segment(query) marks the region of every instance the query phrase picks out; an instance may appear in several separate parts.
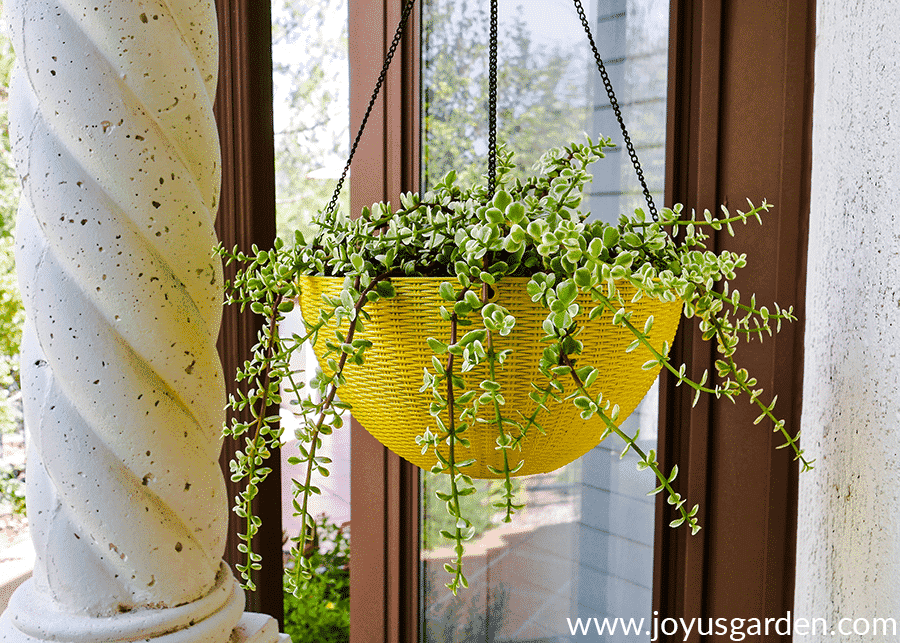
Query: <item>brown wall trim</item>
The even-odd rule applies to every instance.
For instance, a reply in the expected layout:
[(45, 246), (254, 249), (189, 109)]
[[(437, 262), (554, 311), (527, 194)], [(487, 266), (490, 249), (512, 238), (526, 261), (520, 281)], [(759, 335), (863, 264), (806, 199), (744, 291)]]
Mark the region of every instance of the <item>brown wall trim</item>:
[[(222, 149), (222, 197), (216, 225), (219, 238), (226, 247), (238, 246), (248, 252), (253, 244), (270, 248), (275, 236), (274, 145), (272, 115), (271, 17), (269, 3), (246, 0), (216, 0), (220, 40), (220, 72), (215, 108)], [(256, 512), (264, 521), (255, 546), (263, 557), (263, 567), (254, 578), (259, 590), (247, 594), (247, 609), (273, 615), (283, 625), (280, 458), (276, 451), (267, 464), (273, 471), (260, 489)], [(234, 389), (234, 374), (256, 343), (261, 320), (248, 310), (241, 314), (235, 306), (225, 307), (219, 349), (230, 394)], [(229, 511), (229, 531), (225, 559), (232, 565), (241, 560), (234, 534), (242, 528), (236, 515)], [(229, 462), (234, 449), (233, 440), (224, 445), (221, 461), (229, 497), (232, 501), (241, 488), (230, 480)], [(226, 269), (226, 279), (234, 275), (234, 265)]]
[[(756, 292), (758, 301), (793, 305), (799, 321), (784, 328), (778, 336), (743, 346), (739, 356), (768, 394), (778, 394), (777, 410), (795, 432), (800, 428), (807, 227), (809, 206), (815, 0), (764, 3), (733, 0), (673, 0), (671, 19), (666, 203), (681, 202), (692, 208), (716, 208), (720, 202), (743, 210), (748, 197), (757, 204), (765, 198), (776, 206), (760, 226), (753, 224), (739, 230), (735, 240), (722, 233), (714, 239), (715, 248), (748, 253), (751, 262), (733, 285), (745, 293)], [(702, 531), (695, 537), (666, 527), (671, 518), (664, 502), (658, 503), (653, 606), (660, 618), (759, 618), (783, 616), (793, 605), (797, 499), (797, 467), (787, 452), (774, 450), (781, 441), (763, 424), (751, 425), (757, 414), (745, 399), (735, 404), (702, 402), (692, 409), (689, 392), (675, 387), (671, 377), (662, 379), (660, 451), (666, 468), (677, 462), (680, 470), (679, 490), (693, 503), (700, 503)], [(714, 357), (691, 324), (683, 324), (672, 350), (675, 359), (686, 361), (695, 376), (712, 367)], [(773, 635), (755, 640), (786, 641), (791, 637)]]
[[(351, 643), (396, 643), (417, 641), (418, 622), (418, 568), (419, 478), (417, 469), (383, 447), (354, 420), (352, 427), (351, 484), (352, 553), (351, 578)], [(419, 10), (414, 10), (353, 162), (351, 181), (351, 213), (377, 201), (388, 200), (396, 202), (401, 191), (418, 191), (420, 170), (419, 116)], [(402, 0), (349, 0), (349, 26), (351, 97), (351, 136), (355, 135), (366, 109), (405, 4)]]

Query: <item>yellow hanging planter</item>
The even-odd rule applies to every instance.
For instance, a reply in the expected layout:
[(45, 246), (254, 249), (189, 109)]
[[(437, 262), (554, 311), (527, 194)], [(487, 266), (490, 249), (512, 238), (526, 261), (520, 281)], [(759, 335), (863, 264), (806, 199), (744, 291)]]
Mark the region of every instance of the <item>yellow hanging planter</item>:
[[(354, 337), (372, 342), (361, 367), (347, 362), (343, 372), (347, 382), (339, 388), (339, 399), (353, 406), (352, 414), (374, 437), (398, 455), (426, 470), (437, 461), (433, 452), (422, 453), (414, 438), (430, 427), (436, 433), (434, 418), (427, 413), (432, 395), (420, 392), (424, 368), (432, 369), (432, 352), (425, 340), (431, 336), (446, 342), (450, 324), (441, 320), (437, 310), (446, 303), (437, 291), (444, 278), (393, 278), (396, 296), (364, 307), (370, 318)], [(529, 398), (531, 383), (545, 380), (538, 367), (545, 346), (541, 325), (548, 312), (526, 294), (527, 278), (506, 277), (495, 285), (493, 301), (505, 306), (517, 321), (509, 336), (493, 338), (495, 350), (514, 349), (510, 357), (495, 372), (505, 400), (504, 416), (520, 420), (531, 416), (537, 404)], [(619, 424), (631, 414), (656, 379), (660, 366), (644, 371), (641, 366), (653, 357), (644, 345), (627, 354), (626, 349), (636, 338), (627, 328), (612, 325), (610, 311), (588, 324), (578, 338), (584, 345), (581, 361), (599, 368), (600, 374), (589, 390), (620, 406)], [(553, 471), (581, 456), (598, 444), (606, 426), (597, 416), (585, 421), (571, 400), (547, 401), (548, 410), (537, 416), (544, 433), (531, 426), (519, 450), (509, 451), (511, 470), (523, 459), (525, 465), (514, 475), (521, 476)], [(662, 302), (646, 296), (628, 307), (633, 311), (632, 324), (640, 329), (651, 314), (655, 320), (648, 339), (658, 352), (671, 344), (681, 316), (682, 301)], [(476, 462), (462, 471), (475, 478), (501, 478), (488, 468), (503, 470), (503, 453), (496, 448), (497, 428), (492, 422), (475, 426), (465, 433), (472, 446), (456, 460), (475, 458)], [(344, 278), (300, 276), (300, 308), (308, 322), (317, 320), (323, 304), (322, 296), (339, 297)], [(488, 377), (486, 364), (462, 374), (472, 388)], [(581, 312), (578, 319), (584, 320), (594, 304), (588, 295), (578, 295)], [(625, 281), (616, 285), (626, 303), (636, 291)], [(321, 362), (322, 345), (314, 348)], [(573, 392), (568, 382), (567, 393)]]

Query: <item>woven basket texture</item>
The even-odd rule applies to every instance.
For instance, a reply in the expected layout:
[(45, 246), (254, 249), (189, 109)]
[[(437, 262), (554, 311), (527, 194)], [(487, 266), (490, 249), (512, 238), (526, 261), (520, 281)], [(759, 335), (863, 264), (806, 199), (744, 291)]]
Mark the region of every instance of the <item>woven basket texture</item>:
[[(438, 315), (439, 306), (447, 304), (438, 295), (439, 284), (447, 278), (394, 278), (397, 297), (364, 307), (371, 317), (357, 337), (372, 341), (362, 366), (347, 364), (344, 371), (346, 382), (338, 391), (339, 398), (352, 406), (352, 415), (378, 440), (400, 456), (422, 468), (429, 469), (438, 461), (432, 451), (423, 455), (414, 438), (428, 428), (438, 432), (428, 410), (432, 397), (430, 392), (420, 393), (424, 367), (432, 369), (432, 352), (425, 340), (432, 336), (446, 343), (449, 339), (449, 322), (443, 322)], [(548, 312), (526, 294), (527, 278), (506, 278), (494, 286), (494, 301), (506, 307), (517, 320), (511, 335), (494, 338), (495, 350), (513, 349), (513, 353), (495, 372), (505, 400), (502, 416), (520, 421), (532, 414), (537, 405), (528, 397), (531, 381), (541, 386), (546, 380), (537, 367), (544, 347), (541, 325)], [(640, 367), (653, 356), (643, 345), (629, 354), (624, 350), (635, 339), (631, 332), (611, 323), (612, 315), (608, 312), (589, 323), (579, 336), (585, 350), (575, 365), (591, 364), (601, 371), (589, 392), (600, 393), (620, 407), (619, 424), (631, 414), (655, 380), (660, 367), (645, 370)], [(509, 451), (510, 467), (524, 460), (519, 476), (550, 472), (578, 458), (598, 444), (605, 427), (599, 417), (583, 420), (571, 400), (547, 401), (550, 412), (542, 411), (537, 420), (544, 428), (543, 434), (533, 426), (527, 431), (520, 450)], [(630, 306), (632, 324), (641, 330), (649, 314), (655, 317), (650, 342), (659, 351), (667, 341), (670, 346), (681, 316), (681, 301), (663, 303), (646, 296)], [(462, 434), (471, 441), (471, 448), (455, 455), (458, 462), (475, 457), (476, 462), (463, 471), (476, 478), (496, 478), (487, 465), (503, 469), (502, 453), (496, 449), (497, 427), (492, 424), (478, 424)], [(323, 295), (337, 296), (345, 279), (336, 277), (301, 277), (300, 308), (307, 322), (318, 321)], [(476, 388), (487, 376), (487, 365), (482, 365), (462, 375), (469, 386)], [(579, 295), (580, 320), (585, 320), (593, 304), (588, 295)], [(625, 281), (616, 285), (627, 303), (635, 290)], [(321, 362), (325, 340), (333, 334), (321, 333), (315, 351)], [(478, 417), (493, 417), (493, 406), (483, 406)], [(565, 381), (567, 394), (575, 387)], [(342, 321), (345, 333), (349, 322)]]

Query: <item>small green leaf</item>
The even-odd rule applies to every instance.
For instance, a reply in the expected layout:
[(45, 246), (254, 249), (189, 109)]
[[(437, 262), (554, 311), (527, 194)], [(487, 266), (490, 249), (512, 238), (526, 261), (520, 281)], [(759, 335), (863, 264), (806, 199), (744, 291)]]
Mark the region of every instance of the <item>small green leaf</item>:
[(615, 227), (609, 226), (604, 229), (603, 234), (603, 243), (607, 248), (611, 248), (618, 244), (619, 240), (619, 231)]
[(556, 291), (559, 300), (566, 306), (574, 302), (577, 296), (577, 285), (572, 281), (566, 280), (557, 286)]
[(576, 270), (573, 276), (574, 283), (579, 287), (584, 288), (588, 288), (591, 284), (591, 279), (592, 273), (588, 268), (583, 267), (576, 269)]
[[(517, 202), (510, 204), (506, 209), (506, 218), (511, 222), (515, 224), (519, 223), (524, 219), (526, 210), (524, 204)], [(496, 204), (496, 198), (495, 200), (495, 206)]]
[(459, 316), (466, 315), (472, 312), (472, 307), (465, 301), (457, 301), (454, 306), (454, 312)]
[(488, 208), (485, 212), (485, 217), (489, 224), (498, 224), (503, 222), (505, 218), (502, 211), (497, 208)]
[(381, 281), (376, 284), (375, 288), (379, 295), (383, 297), (388, 299), (392, 298), (396, 296), (396, 291), (394, 285), (389, 281)]
[(678, 465), (674, 464), (670, 473), (670, 474), (667, 479), (669, 483), (670, 483), (676, 479), (678, 472)]
[(441, 282), (439, 289), (439, 293), (442, 299), (446, 301), (455, 302), (457, 298), (456, 292), (452, 285), (448, 282)]
[[(512, 202), (512, 198), (510, 194), (504, 190), (498, 190), (493, 197), (493, 206), (500, 210), (506, 210)], [(524, 213), (524, 207), (523, 209), (523, 215)]]
[(582, 410), (587, 410), (591, 408), (592, 404), (592, 400), (585, 396), (580, 396), (573, 399), (573, 404), (578, 408)]

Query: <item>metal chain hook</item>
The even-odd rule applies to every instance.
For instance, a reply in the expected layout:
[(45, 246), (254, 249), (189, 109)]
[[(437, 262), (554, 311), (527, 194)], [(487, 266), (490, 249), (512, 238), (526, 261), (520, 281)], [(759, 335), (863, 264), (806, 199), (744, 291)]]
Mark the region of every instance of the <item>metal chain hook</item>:
[[(491, 19), (489, 49), (489, 106), (488, 195), (493, 196), (496, 185), (497, 136), (497, 108), (498, 0), (491, 0)], [(644, 194), (652, 220), (658, 221), (657, 210), (645, 180), (642, 168), (622, 117), (621, 111), (604, 64), (596, 46), (581, 0), (573, 0), (578, 14), (586, 33), (612, 107), (623, 134), (624, 141)], [(381, 72), (353, 143), (346, 163), (331, 199), (324, 211), (325, 214), (333, 213), (352, 161), (381, 88), (385, 81), (388, 69), (393, 58), (412, 10), (415, 0), (407, 0), (402, 13), (401, 18), (386, 56)]]
[(654, 222), (658, 222), (658, 213), (645, 179), (643, 171), (633, 144), (624, 122), (620, 108), (609, 77), (594, 40), (581, 0), (573, 0), (578, 14), (584, 28), (608, 96), (609, 100), (621, 129), (627, 150), (635, 170), (638, 179), (643, 189), (643, 194), (647, 203), (650, 214)]
[(376, 102), (379, 92), (385, 81), (388, 69), (401, 39), (404, 29), (412, 10), (415, 0), (407, 0), (402, 13), (401, 18), (386, 56), (372, 95), (351, 148), (348, 158), (331, 199), (324, 211), (324, 215), (333, 214), (343, 185), (350, 168), (352, 160), (359, 144), (368, 120)]
[(498, 0), (491, 0), (491, 8), (489, 50), (489, 103), (488, 174), (488, 196), (493, 197), (496, 187), (497, 136), (497, 86), (498, 66), (497, 62), (498, 52)]

